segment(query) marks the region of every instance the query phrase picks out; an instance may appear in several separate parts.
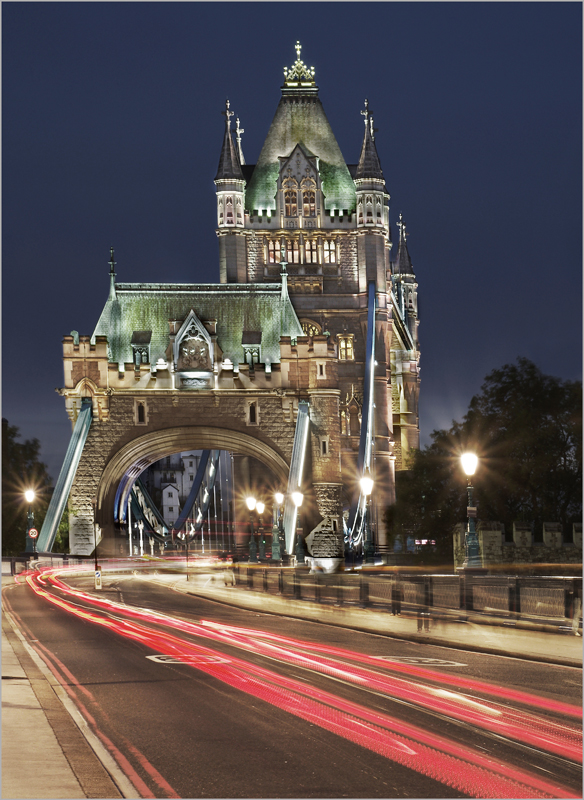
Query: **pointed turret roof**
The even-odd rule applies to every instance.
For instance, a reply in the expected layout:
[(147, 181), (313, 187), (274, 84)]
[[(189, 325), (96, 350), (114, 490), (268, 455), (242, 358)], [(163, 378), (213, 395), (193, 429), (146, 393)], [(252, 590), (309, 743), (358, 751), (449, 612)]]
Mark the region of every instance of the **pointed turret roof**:
[(399, 221), (397, 225), (400, 230), (400, 236), (395, 270), (396, 274), (413, 276), (415, 275), (408, 249), (406, 238), (407, 236), (405, 223), (402, 218), (402, 214), (400, 212)]
[(297, 61), (290, 69), (284, 69), (285, 79), (279, 104), (253, 173), (246, 189), (246, 208), (250, 211), (276, 208), (275, 198), (280, 166), (279, 159), (288, 157), (296, 145), (300, 144), (306, 153), (318, 157), (326, 208), (353, 211), (356, 205), (355, 186), (320, 101), (314, 77), (314, 68), (308, 68), (300, 59), (300, 46), (297, 42)]
[(365, 110), (361, 112), (365, 118), (365, 130), (360, 159), (354, 177), (357, 179), (363, 179), (372, 178), (380, 180), (384, 180), (374, 140), (374, 130), (372, 113), (369, 109), (369, 104), (367, 98), (365, 101)]
[(229, 179), (244, 180), (239, 157), (237, 150), (233, 141), (231, 130), (231, 118), (235, 112), (229, 110), (230, 102), (226, 99), (226, 109), (222, 113), (226, 118), (226, 125), (222, 149), (217, 174), (214, 180)]

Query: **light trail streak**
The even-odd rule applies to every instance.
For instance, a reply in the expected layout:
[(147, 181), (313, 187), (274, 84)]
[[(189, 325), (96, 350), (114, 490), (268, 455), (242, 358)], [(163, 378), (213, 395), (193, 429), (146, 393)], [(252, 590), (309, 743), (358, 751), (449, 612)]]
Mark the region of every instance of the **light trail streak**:
[[(127, 616), (166, 624), (196, 636), (206, 636), (227, 644), (302, 667), (382, 693), (464, 722), (491, 732), (572, 760), (578, 763), (582, 763), (582, 739), (581, 730), (497, 703), (477, 700), (457, 692), (447, 692), (443, 689), (379, 673), (379, 659), (324, 645), (312, 644), (261, 631), (206, 621), (197, 624), (175, 619), (155, 612), (130, 608), (72, 589), (54, 577), (53, 583), (71, 595), (83, 598), (93, 604), (110, 609), (117, 608)], [(330, 653), (347, 660), (357, 661), (375, 667), (373, 671), (306, 654), (307, 650)], [(468, 679), (455, 679), (458, 683), (463, 681), (476, 692), (494, 693), (495, 687)], [(449, 683), (441, 674), (423, 669), (424, 679)], [(575, 717), (582, 710), (560, 703), (563, 711), (565, 705)], [(533, 697), (522, 693), (525, 702)]]
[[(189, 662), (193, 655), (216, 656), (217, 652), (209, 648), (183, 640), (169, 633), (156, 631), (134, 622), (103, 617), (79, 608), (68, 601), (53, 596), (31, 578), (28, 582), (38, 595), (67, 611), (165, 654), (184, 659), (185, 663), (236, 688), (382, 755), (396, 762), (472, 796), (492, 798), (577, 797), (564, 787), (548, 782), (508, 764), (502, 764), (472, 749), (385, 714), (345, 700), (334, 695), (236, 658), (228, 662)], [(123, 612), (129, 616), (141, 616), (159, 624), (163, 615), (140, 612), (129, 614), (125, 607)], [(119, 609), (119, 605), (99, 598), (98, 606)], [(210, 626), (195, 626), (181, 622), (179, 626), (205, 629), (208, 637)]]

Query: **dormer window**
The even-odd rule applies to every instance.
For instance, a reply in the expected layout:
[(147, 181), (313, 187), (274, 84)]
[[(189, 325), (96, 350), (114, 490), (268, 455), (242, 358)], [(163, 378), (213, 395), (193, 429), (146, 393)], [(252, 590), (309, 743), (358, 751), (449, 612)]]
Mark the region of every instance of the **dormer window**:
[(303, 215), (306, 217), (312, 217), (316, 216), (316, 184), (314, 180), (310, 179), (304, 179), (301, 185), (302, 189)]
[(152, 332), (150, 331), (134, 331), (132, 336), (131, 343), (133, 356), (133, 360), (135, 369), (139, 369), (141, 364), (146, 364), (150, 362), (150, 344)]
[(284, 197), (285, 217), (294, 217), (298, 215), (298, 192), (297, 194), (298, 185), (296, 180), (292, 178), (287, 178), (282, 185), (284, 192)]

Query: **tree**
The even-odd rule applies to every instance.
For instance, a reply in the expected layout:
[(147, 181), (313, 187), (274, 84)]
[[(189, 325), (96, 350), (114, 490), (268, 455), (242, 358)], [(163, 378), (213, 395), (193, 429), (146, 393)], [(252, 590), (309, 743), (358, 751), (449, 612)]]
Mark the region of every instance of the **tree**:
[(480, 393), (471, 399), (468, 412), (461, 423), (454, 422), (450, 430), (433, 431), (431, 445), (414, 454), (410, 470), (398, 474), (396, 481), (397, 503), (388, 511), (388, 523), (394, 535), (403, 535), (408, 529), (416, 531), (416, 538), (437, 539), (441, 553), (451, 552), (452, 527), (465, 519), (465, 478), (460, 467), (459, 456), (466, 450), (472, 450), (480, 457), (479, 467), (474, 482), (474, 494), (480, 520), (503, 522), (509, 532), (516, 520), (533, 521), (535, 535), (539, 536), (545, 521), (560, 522), (565, 530), (573, 522), (582, 521), (582, 387), (579, 381), (564, 381), (544, 374), (527, 358), (519, 358), (517, 362), (492, 371), (485, 379)]
[(16, 440), (20, 437), (19, 428), (12, 426), (3, 417), (2, 422), (2, 554), (15, 556), (25, 551), (28, 504), (24, 497), (24, 491), (32, 488), (36, 495), (33, 508), (35, 517), (35, 526), (40, 529), (52, 493), (51, 482), (46, 465), (39, 460), (40, 444), (37, 439), (27, 440), (22, 443)]

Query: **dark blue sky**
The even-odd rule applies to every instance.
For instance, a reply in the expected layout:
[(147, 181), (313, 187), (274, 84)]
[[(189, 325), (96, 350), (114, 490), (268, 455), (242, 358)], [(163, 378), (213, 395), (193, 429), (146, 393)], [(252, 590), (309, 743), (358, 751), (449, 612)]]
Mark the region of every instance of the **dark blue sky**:
[(68, 3), (2, 3), (3, 155), (3, 416), (19, 427), (23, 438), (39, 437), (43, 456), (56, 480), (71, 430), (62, 399), (53, 390), (63, 384), (61, 340), (72, 330), (91, 335), (108, 293), (109, 246), (115, 246), (118, 281), (218, 282), (214, 181), (222, 140), (226, 96), (244, 128), (243, 147), (247, 163), (255, 163), (279, 100), (284, 68), (295, 62), (295, 40), (301, 40), (303, 61), (315, 68), (322, 102), (347, 163), (358, 162), (363, 126), (361, 111), (366, 96), (375, 115), (376, 142), (390, 196), (390, 217), (393, 227), (402, 211), (409, 233), (408, 245), (419, 282), (421, 359), (421, 424), (423, 444), (431, 432), (461, 418), (488, 372), (525, 355), (545, 372), (566, 379), (582, 378), (582, 7), (579, 2), (433, 3)]

